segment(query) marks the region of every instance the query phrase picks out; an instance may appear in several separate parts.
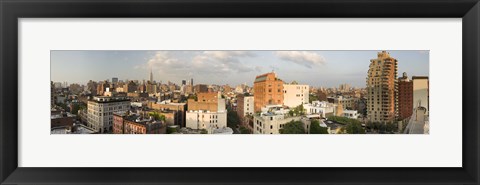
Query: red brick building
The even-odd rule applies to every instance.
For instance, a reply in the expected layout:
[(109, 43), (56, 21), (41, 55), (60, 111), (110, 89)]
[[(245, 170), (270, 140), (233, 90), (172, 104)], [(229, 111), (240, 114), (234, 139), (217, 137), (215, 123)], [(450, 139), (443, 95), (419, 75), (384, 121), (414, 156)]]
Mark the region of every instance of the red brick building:
[[(253, 122), (254, 106), (254, 100), (253, 96), (246, 96), (243, 94), (238, 94), (237, 97), (237, 107), (236, 111), (238, 116), (240, 120), (242, 125), (248, 128), (253, 129)], [(252, 124), (249, 123), (251, 123), (252, 121)]]
[(261, 108), (267, 105), (282, 105), (284, 96), (283, 90), (283, 86), (284, 82), (280, 79), (277, 76), (274, 72), (263, 74), (256, 77), (254, 83), (254, 111), (257, 112), (261, 111)]
[(122, 113), (118, 112), (117, 113), (113, 113), (113, 134), (124, 134), (124, 118), (126, 117), (126, 113)]
[(409, 80), (407, 74), (403, 72), (403, 76), (398, 79), (398, 107), (399, 117), (397, 117), (401, 120), (405, 119), (411, 116), (413, 111), (413, 81)]
[(144, 117), (140, 115), (130, 115), (126, 113), (114, 113), (113, 118), (113, 133), (116, 134), (166, 134), (166, 124), (161, 121), (151, 119), (148, 117)]

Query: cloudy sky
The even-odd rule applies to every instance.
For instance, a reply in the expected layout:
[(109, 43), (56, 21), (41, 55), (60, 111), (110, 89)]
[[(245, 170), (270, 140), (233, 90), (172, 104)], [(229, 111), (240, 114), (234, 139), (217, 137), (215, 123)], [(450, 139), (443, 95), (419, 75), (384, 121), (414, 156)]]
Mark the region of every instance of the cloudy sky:
[[(355, 87), (365, 87), (365, 80), (370, 60), (376, 57), (377, 51), (51, 51), (51, 80), (55, 82), (63, 82), (85, 84), (90, 80), (99, 81), (117, 77), (121, 80), (138, 80), (149, 79), (150, 70), (153, 71), (154, 80), (164, 82), (171, 81), (178, 84), (184, 79), (193, 78), (195, 84), (201, 83), (208, 84), (227, 84), (234, 86), (243, 83), (252, 85), (256, 75), (266, 73), (274, 70), (283, 81), (288, 82), (295, 80), (301, 83), (317, 87), (335, 87), (340, 84), (347, 83)], [(429, 51), (387, 51), (398, 60), (398, 72), (400, 77), (403, 72), (407, 72), (409, 76), (429, 76)]]

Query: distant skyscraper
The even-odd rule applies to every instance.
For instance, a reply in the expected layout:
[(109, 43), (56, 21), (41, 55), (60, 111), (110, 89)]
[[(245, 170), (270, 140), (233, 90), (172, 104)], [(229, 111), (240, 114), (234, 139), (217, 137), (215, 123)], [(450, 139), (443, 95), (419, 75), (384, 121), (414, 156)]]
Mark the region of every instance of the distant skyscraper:
[(117, 77), (113, 77), (112, 79), (112, 83), (114, 83), (114, 84), (118, 83), (118, 78)]
[(186, 85), (186, 80), (182, 80), (182, 85)]
[(194, 86), (193, 89), (195, 93), (204, 93), (208, 92), (208, 86), (204, 84), (198, 84)]
[(342, 84), (339, 86), (339, 90), (343, 92), (349, 91), (350, 89), (350, 85), (348, 84)]
[(97, 93), (95, 94), (102, 96), (103, 96), (107, 89), (108, 88), (110, 87), (110, 83), (106, 80), (102, 82), (97, 85)]
[(398, 107), (399, 119), (402, 120), (407, 118), (411, 116), (413, 112), (413, 85), (412, 81), (408, 79), (407, 73), (404, 72), (402, 77), (398, 78)]
[(367, 117), (369, 121), (376, 122), (387, 122), (394, 121), (397, 116), (397, 109), (398, 111), (397, 102), (397, 60), (391, 57), (390, 54), (385, 51), (377, 53), (377, 59), (371, 59), (366, 83), (367, 89)]
[(153, 73), (151, 68), (150, 77), (150, 82), (153, 83)]
[(191, 84), (189, 85), (193, 86), (194, 85), (193, 82), (193, 78), (191, 78)]
[(278, 76), (273, 72), (257, 76), (254, 82), (254, 111), (257, 112), (261, 111), (261, 108), (267, 105), (282, 105), (284, 96), (283, 87), (284, 82), (280, 79), (276, 77)]

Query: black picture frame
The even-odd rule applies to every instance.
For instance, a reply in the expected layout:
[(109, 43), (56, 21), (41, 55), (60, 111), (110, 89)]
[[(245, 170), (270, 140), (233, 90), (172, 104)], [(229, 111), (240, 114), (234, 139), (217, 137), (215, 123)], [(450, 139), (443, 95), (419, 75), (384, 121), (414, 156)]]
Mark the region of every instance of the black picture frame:
[[(477, 0), (296, 0), (154, 0), (120, 0), (116, 1), (72, 0), (0, 0), (1, 21), (0, 78), (0, 141), (1, 145), (0, 160), (0, 179), (2, 184), (372, 184), (376, 183), (403, 184), (479, 184), (480, 173), (479, 168), (479, 102), (478, 98), (479, 82), (479, 47), (480, 5)], [(166, 17), (239, 18), (287, 18), (321, 17), (330, 18), (334, 17), (345, 18), (462, 18), (463, 59), (462, 63), (463, 139), (463, 167), (459, 168), (73, 168), (32, 168), (18, 167), (18, 130), (17, 126), (18, 120), (18, 18), (59, 18), (61, 17), (70, 18), (131, 18)]]

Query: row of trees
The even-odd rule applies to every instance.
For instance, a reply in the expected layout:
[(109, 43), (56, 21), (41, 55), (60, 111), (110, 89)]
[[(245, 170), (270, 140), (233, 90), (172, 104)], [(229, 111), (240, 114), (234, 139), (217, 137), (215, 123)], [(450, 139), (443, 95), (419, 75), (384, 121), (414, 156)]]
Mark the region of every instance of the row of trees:
[(344, 125), (346, 126), (341, 128), (339, 133), (350, 134), (365, 134), (365, 130), (362, 126), (360, 121), (358, 120), (344, 117), (334, 116), (330, 116), (329, 115), (328, 120), (333, 121)]
[(279, 130), (280, 134), (304, 134), (306, 133), (302, 122), (300, 121), (291, 121), (287, 123), (286, 123), (283, 128)]
[(368, 129), (374, 132), (382, 132), (389, 133), (396, 132), (399, 130), (398, 127), (398, 123), (396, 122), (388, 122), (384, 123), (376, 122), (367, 122), (366, 125), (367, 129)]

